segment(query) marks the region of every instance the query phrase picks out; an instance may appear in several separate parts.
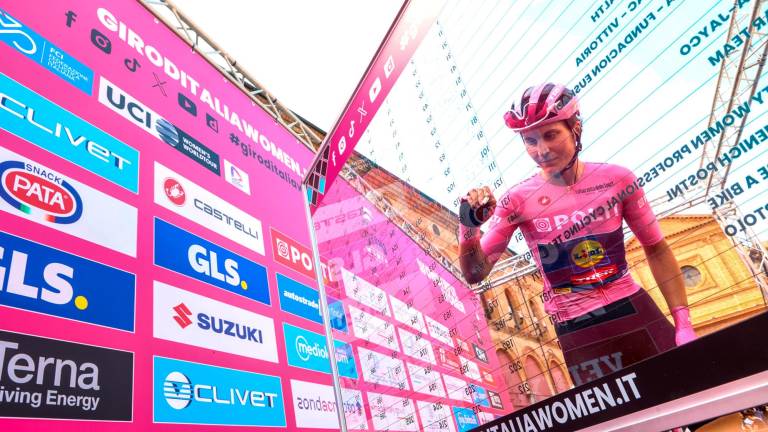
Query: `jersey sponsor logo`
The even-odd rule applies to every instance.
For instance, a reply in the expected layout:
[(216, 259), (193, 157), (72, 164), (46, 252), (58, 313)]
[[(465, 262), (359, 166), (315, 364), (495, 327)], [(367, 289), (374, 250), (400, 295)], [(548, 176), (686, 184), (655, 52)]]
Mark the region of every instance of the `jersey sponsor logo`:
[(251, 194), (249, 179), (249, 175), (244, 171), (240, 169), (230, 162), (224, 158), (224, 164), (225, 176), (225, 180), (248, 195), (252, 195)]
[(543, 206), (544, 206), (548, 205), (551, 201), (551, 199), (547, 196), (541, 196), (540, 198), (539, 196), (538, 203)]
[(141, 128), (154, 137), (167, 144), (215, 174), (220, 175), (219, 155), (185, 132), (144, 105), (138, 100), (109, 81), (102, 76), (99, 83), (99, 102), (118, 114)]
[(571, 251), (571, 256), (575, 264), (582, 268), (588, 268), (598, 264), (605, 258), (605, 250), (601, 244), (594, 240), (585, 240), (576, 244), (576, 245)]
[[(332, 386), (291, 379), (291, 386), (296, 423), (298, 428), (317, 428), (338, 430), (339, 426), (337, 411), (337, 406)], [(367, 430), (367, 425), (361, 391), (342, 388), (343, 410), (348, 429), (353, 430)]]
[(85, 93), (91, 96), (93, 83), (93, 72), (86, 66), (68, 54), (4, 11), (0, 8), (0, 40), (17, 51), (23, 54)]
[(155, 161), (154, 199), (155, 203), (240, 244), (262, 255), (265, 253), (261, 222), (255, 218), (177, 173)]
[(16, 136), (74, 163), (134, 193), (138, 192), (139, 164), (139, 152), (86, 122), (62, 108), (0, 73), (0, 127)]
[(554, 229), (559, 230), (572, 224), (579, 224), (588, 214), (595, 221), (606, 221), (614, 217), (620, 217), (619, 210), (619, 206), (615, 206), (605, 212), (601, 216), (596, 215), (594, 209), (590, 208), (586, 211), (578, 210), (573, 211), (570, 215), (562, 214), (531, 219), (537, 232), (550, 232)]
[(606, 281), (610, 278), (618, 273), (618, 266), (614, 264), (609, 264), (611, 265), (597, 267), (592, 270), (594, 271), (571, 276), (571, 282), (575, 285), (583, 285), (598, 284)]
[(134, 328), (135, 275), (8, 234), (0, 232), (0, 304), (6, 306), (132, 332)]
[(267, 279), (267, 273), (264, 267), (228, 250), (199, 237), (160, 219), (156, 218), (154, 224), (154, 263), (159, 266), (220, 288), (268, 305), (271, 303)]
[[(279, 300), (281, 310), (320, 324), (323, 322), (319, 310), (319, 295), (318, 291), (282, 275), (277, 272), (277, 278), (280, 301)], [(342, 302), (330, 296), (327, 296), (330, 322), (333, 329), (347, 333), (348, 329), (346, 316)]]
[(154, 315), (154, 336), (157, 338), (220, 351), (275, 363), (278, 361), (274, 325), (271, 318), (177, 288), (155, 280), (153, 309)]
[(133, 382), (133, 353), (12, 332), (0, 331), (0, 402), (0, 417), (118, 421), (128, 422), (132, 420)]
[(312, 250), (275, 229), (270, 227), (271, 236), (273, 240), (272, 246), (273, 256), (275, 260), (289, 268), (314, 280), (316, 278), (314, 262)]
[(153, 419), (155, 423), (282, 427), (286, 426), (283, 395), (279, 377), (218, 367), (155, 356), (153, 360)]
[[(330, 374), (331, 368), (325, 336), (283, 322), (288, 365)], [(351, 347), (349, 344), (339, 341), (334, 341), (335, 357), (340, 375), (348, 378), (357, 379), (358, 376)]]
[(82, 214), (82, 200), (74, 187), (60, 177), (39, 166), (19, 161), (5, 161), (0, 164), (0, 197), (12, 206), (23, 212), (30, 214), (39, 213), (44, 220), (60, 224), (69, 224), (78, 221)]
[(0, 160), (6, 160), (0, 166), (0, 210), (134, 257), (136, 256), (137, 227), (137, 209), (50, 169), (45, 166), (0, 147)]
[(549, 218), (537, 218), (533, 219), (534, 228), (539, 232), (551, 232), (552, 230), (552, 226), (550, 222)]

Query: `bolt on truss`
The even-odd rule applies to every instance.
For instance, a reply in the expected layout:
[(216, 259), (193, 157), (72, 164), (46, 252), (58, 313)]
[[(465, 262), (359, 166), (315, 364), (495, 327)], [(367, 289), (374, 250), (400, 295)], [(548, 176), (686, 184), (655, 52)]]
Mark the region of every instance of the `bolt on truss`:
[(322, 138), (317, 135), (303, 120), (282, 104), (250, 75), (243, 67), (238, 65), (236, 60), (220, 47), (205, 33), (200, 29), (169, 0), (138, 0), (142, 5), (170, 28), (210, 63), (217, 68), (232, 82), (251, 98), (254, 104), (259, 106), (271, 115), (274, 119), (288, 130), (301, 142), (313, 151), (317, 150), (322, 142)]

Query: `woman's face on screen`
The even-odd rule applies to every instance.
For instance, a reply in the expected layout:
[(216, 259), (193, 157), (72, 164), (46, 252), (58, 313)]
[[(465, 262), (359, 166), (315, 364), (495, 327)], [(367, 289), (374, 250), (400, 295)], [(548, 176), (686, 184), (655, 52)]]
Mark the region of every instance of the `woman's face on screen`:
[(574, 155), (576, 145), (573, 133), (565, 121), (560, 121), (555, 123), (547, 124), (525, 132), (521, 134), (526, 150), (529, 155), (542, 170), (548, 174), (559, 173), (568, 163)]

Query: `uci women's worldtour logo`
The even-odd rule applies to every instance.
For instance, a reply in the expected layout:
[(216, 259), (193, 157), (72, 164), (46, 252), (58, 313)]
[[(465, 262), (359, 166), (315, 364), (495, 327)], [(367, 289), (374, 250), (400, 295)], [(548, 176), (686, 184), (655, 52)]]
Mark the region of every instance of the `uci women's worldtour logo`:
[(75, 188), (61, 177), (37, 165), (12, 160), (10, 161), (0, 162), (0, 197), (10, 205), (27, 214), (58, 224), (70, 224), (79, 220), (82, 215), (83, 206), (81, 198)]
[(0, 168), (0, 210), (48, 227), (117, 251), (133, 257), (136, 257), (137, 227), (137, 209), (68, 177), (32, 160), (23, 157), (0, 146)]
[(155, 423), (281, 427), (286, 427), (286, 420), (281, 382), (279, 377), (224, 368), (160, 357), (153, 357), (153, 414)]
[(51, 419), (120, 421), (132, 421), (133, 381), (133, 353), (23, 334), (4, 331), (0, 331), (0, 417)]
[(138, 126), (154, 137), (167, 144), (215, 174), (220, 175), (219, 155), (185, 132), (160, 116), (133, 97), (103, 77), (99, 79), (99, 102), (129, 121)]
[(155, 161), (154, 197), (155, 203), (260, 254), (265, 256), (265, 249), (261, 222), (257, 219), (175, 172)]
[(211, 350), (211, 349), (274, 363), (278, 363), (276, 340), (273, 320), (265, 316), (199, 295), (161, 282), (154, 281), (153, 324), (155, 337)]
[(259, 302), (269, 305), (270, 299), (266, 269), (260, 265), (228, 250), (162, 220), (156, 218), (154, 225), (154, 261), (156, 265)]
[(62, 108), (0, 73), (0, 127), (14, 135), (84, 168), (134, 193), (138, 193), (139, 163), (139, 152)]
[(6, 306), (132, 332), (134, 328), (135, 278), (133, 274), (26, 240), (0, 231), (0, 305)]

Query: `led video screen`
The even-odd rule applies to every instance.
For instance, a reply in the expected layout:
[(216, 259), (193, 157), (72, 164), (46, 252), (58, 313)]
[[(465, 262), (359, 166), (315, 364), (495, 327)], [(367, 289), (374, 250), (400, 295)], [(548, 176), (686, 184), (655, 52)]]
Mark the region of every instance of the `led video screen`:
[[(736, 425), (748, 417), (726, 414), (749, 408), (764, 414), (766, 350), (751, 343), (766, 317), (765, 214), (765, 101), (766, 7), (761, 1), (585, 1), (556, 2), (407, 3), (316, 158), (305, 181), (321, 261), (328, 265), (327, 294), (347, 308), (351, 332), (345, 337), (358, 359), (358, 377), (340, 376), (340, 387), (359, 389), (367, 403), (368, 426), (376, 430), (542, 431), (549, 430), (663, 430), (678, 426), (705, 431), (717, 422)], [(734, 396), (714, 401), (717, 392)], [(744, 389), (761, 388), (762, 396)]]

